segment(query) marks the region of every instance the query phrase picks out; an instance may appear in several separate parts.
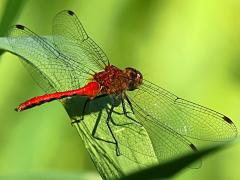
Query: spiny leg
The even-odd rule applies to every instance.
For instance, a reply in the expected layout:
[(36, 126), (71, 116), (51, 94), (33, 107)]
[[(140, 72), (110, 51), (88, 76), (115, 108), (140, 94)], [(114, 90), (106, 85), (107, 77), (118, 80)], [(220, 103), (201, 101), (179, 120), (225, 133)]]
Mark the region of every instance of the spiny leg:
[(101, 119), (102, 111), (100, 111), (98, 115), (97, 120), (92, 131), (92, 135), (95, 139), (100, 140), (104, 142), (114, 144), (116, 147), (116, 155), (118, 156), (120, 155), (120, 151), (119, 148), (118, 143), (113, 133), (109, 123), (110, 121), (112, 112), (114, 108), (114, 106), (112, 106), (110, 110), (110, 112), (108, 112), (108, 116), (106, 121), (107, 125), (108, 128), (114, 141), (104, 140), (106, 139), (101, 138), (96, 136), (96, 132)]
[[(123, 96), (121, 94), (121, 101), (123, 112), (126, 117), (128, 117), (128, 111), (127, 113), (125, 102)], [(132, 112), (133, 112), (133, 111), (132, 110)]]
[(81, 121), (82, 120), (84, 120), (85, 110), (86, 112), (86, 107), (88, 103), (90, 100), (88, 97), (84, 104), (82, 111)]
[(133, 114), (135, 114), (134, 111), (132, 104), (127, 95), (125, 91), (124, 93), (124, 97), (127, 101), (130, 107)]
[(102, 110), (101, 110), (98, 115), (96, 122), (92, 131), (92, 136), (97, 139), (100, 140), (105, 141), (105, 142), (107, 141), (95, 136), (97, 129), (101, 119), (102, 114)]
[(118, 98), (121, 98), (121, 102), (123, 110), (122, 112), (112, 111), (115, 113), (119, 115), (123, 115), (124, 114), (125, 115), (129, 113), (130, 113), (130, 112), (126, 110), (125, 102), (124, 101), (124, 97), (126, 99), (130, 107), (133, 114), (134, 114), (133, 106), (132, 105), (130, 101), (125, 92), (124, 93), (119, 95)]
[(108, 116), (106, 122), (109, 130), (114, 140), (116, 147), (116, 155), (119, 156), (120, 154), (120, 152), (117, 140), (116, 139), (113, 132), (109, 123), (111, 122), (109, 121), (113, 118), (111, 118), (114, 107), (114, 105), (112, 105), (112, 106), (109, 113), (108, 112)]
[[(81, 120), (84, 120), (84, 116), (86, 111), (87, 104), (92, 100), (91, 98), (87, 98), (87, 100), (85, 102), (83, 107)], [(95, 99), (101, 98), (106, 96), (108, 95), (102, 94), (104, 95), (100, 95), (94, 98)]]
[[(113, 118), (111, 118), (111, 120), (112, 124), (116, 126), (121, 126), (119, 127), (124, 126), (125, 126), (133, 124), (133, 122), (123, 123), (118, 123), (113, 120)], [(125, 117), (125, 114), (123, 113), (118, 112), (114, 111), (113, 110), (114, 113), (120, 115), (124, 115)], [(106, 111), (109, 112), (109, 110)], [(127, 117), (130, 118), (132, 117)]]
[(79, 119), (73, 119), (71, 123), (71, 125), (74, 125), (76, 123), (80, 123), (83, 119), (84, 121), (84, 117), (87, 104), (90, 100), (88, 97), (84, 104), (82, 111), (81, 118)]
[[(122, 123), (120, 124), (115, 122), (111, 116), (111, 121), (113, 125), (118, 126), (125, 126), (130, 124), (134, 124), (132, 122), (128, 123)], [(118, 115), (124, 115), (124, 113), (120, 112), (122, 113), (113, 110), (112, 112)], [(109, 114), (111, 109), (107, 108), (106, 109), (107, 114)]]
[[(121, 99), (122, 109), (123, 109), (123, 114), (129, 119), (135, 123), (141, 126), (139, 127), (142, 127), (142, 124), (141, 123), (137, 121), (133, 118), (128, 115), (128, 113), (126, 109), (126, 105), (124, 99), (126, 99), (130, 107), (133, 114), (134, 114), (134, 111), (131, 103), (126, 94), (125, 92), (124, 94), (124, 98), (122, 94), (120, 97)], [(122, 124), (120, 125), (114, 122), (112, 118), (112, 120), (113, 124), (119, 126), (132, 124), (133, 123), (128, 123)], [(122, 113), (116, 112), (114, 113), (118, 114), (122, 114)]]
[[(71, 125), (76, 124), (74, 123), (79, 123), (84, 120), (85, 112), (86, 114), (86, 110), (87, 104), (92, 100), (89, 98), (88, 97), (83, 106), (83, 107), (81, 115), (81, 118), (79, 119), (73, 119), (71, 123)], [(105, 95), (101, 95), (94, 98), (96, 99), (101, 98), (101, 97), (105, 97), (107, 95), (103, 94)]]

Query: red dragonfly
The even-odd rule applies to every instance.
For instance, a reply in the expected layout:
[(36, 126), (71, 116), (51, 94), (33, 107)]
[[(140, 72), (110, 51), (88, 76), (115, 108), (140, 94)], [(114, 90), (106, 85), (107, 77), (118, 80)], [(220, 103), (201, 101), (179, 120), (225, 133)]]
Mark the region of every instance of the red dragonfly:
[[(74, 12), (65, 9), (56, 15), (53, 22), (53, 35), (51, 40), (46, 37), (41, 37), (22, 25), (16, 25), (10, 33), (9, 42), (15, 53), (23, 59), (23, 62), (31, 72), (40, 74), (45, 84), (41, 84), (47, 92), (52, 92), (44, 95), (35, 97), (19, 105), (15, 111), (22, 111), (50, 101), (76, 96), (82, 96), (87, 97), (82, 110), (83, 118), (73, 123), (81, 123), (85, 114), (86, 107), (97, 98), (106, 97), (112, 98), (105, 107), (107, 113), (106, 120), (106, 125), (108, 132), (111, 136), (111, 140), (96, 137), (96, 131), (99, 121), (92, 132), (92, 136), (97, 139), (113, 144), (115, 148), (116, 155), (124, 154), (126, 150), (122, 150), (121, 144), (128, 144), (131, 139), (125, 139), (117, 136), (112, 127), (119, 125), (114, 122), (113, 114), (118, 113), (120, 117), (128, 118), (130, 123), (123, 124), (123, 126), (130, 126), (134, 124), (146, 130), (149, 136), (156, 155), (159, 159), (168, 159), (172, 156), (184, 151), (196, 151), (196, 147), (190, 142), (189, 138), (197, 139), (207, 141), (228, 141), (234, 139), (237, 135), (237, 129), (233, 122), (226, 116), (213, 110), (183, 99), (160, 87), (146, 80), (143, 76), (140, 71), (129, 67), (122, 69), (112, 65), (103, 51), (88, 35)], [(137, 132), (134, 138), (141, 139), (144, 135)], [(138, 145), (134, 145), (132, 151), (138, 151)], [(120, 107), (122, 112), (115, 112), (116, 107)], [(124, 134), (130, 137), (132, 130)]]

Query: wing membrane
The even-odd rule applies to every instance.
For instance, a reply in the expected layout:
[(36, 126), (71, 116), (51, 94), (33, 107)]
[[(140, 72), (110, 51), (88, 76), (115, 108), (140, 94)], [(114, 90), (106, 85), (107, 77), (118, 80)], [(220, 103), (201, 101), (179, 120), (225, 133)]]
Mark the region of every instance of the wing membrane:
[[(53, 23), (53, 36), (48, 38), (41, 37), (22, 25), (17, 25), (12, 28), (8, 39), (10, 44), (14, 50), (15, 54), (21, 57), (24, 62), (24, 64), (37, 82), (46, 92), (60, 91), (64, 91), (81, 87), (86, 83), (91, 75), (104, 69), (105, 65), (109, 63), (107, 57), (100, 47), (89, 37), (75, 14), (71, 11), (62, 11), (55, 16)], [(36, 78), (36, 74), (40, 75), (44, 81), (40, 82)]]
[[(8, 40), (14, 51), (24, 62), (25, 66), (27, 63), (27, 69), (32, 68), (32, 72), (39, 74), (47, 81), (43, 82), (48, 84), (56, 91), (61, 91), (78, 88), (81, 82), (81, 76), (87, 76), (71, 66), (65, 56), (63, 56), (59, 50), (55, 47), (51, 41), (45, 38), (41, 37), (37, 35), (27, 28), (21, 25), (15, 25), (12, 29), (9, 35)], [(44, 88), (46, 92), (49, 90)], [(44, 83), (43, 85), (41, 87), (45, 87)]]
[(229, 118), (222, 114), (208, 108), (202, 106), (180, 98), (164, 89), (145, 80), (141, 88), (134, 91), (128, 93), (130, 98), (133, 103), (134, 108), (143, 113), (142, 114), (143, 118), (141, 118), (144, 124), (150, 124), (155, 127), (156, 131), (160, 132), (163, 125), (165, 125), (173, 130), (180, 135), (197, 139), (209, 141), (227, 141), (232, 139), (236, 137), (237, 133), (237, 129), (233, 123)]
[(70, 63), (73, 65), (75, 64), (78, 65), (80, 61), (81, 65), (90, 69), (94, 72), (98, 71), (99, 69), (103, 70), (108, 63), (109, 65), (108, 59), (106, 55), (103, 51), (87, 34), (77, 16), (73, 12), (68, 10), (64, 10), (56, 15), (53, 21), (53, 36), (55, 45), (67, 56), (74, 60)]

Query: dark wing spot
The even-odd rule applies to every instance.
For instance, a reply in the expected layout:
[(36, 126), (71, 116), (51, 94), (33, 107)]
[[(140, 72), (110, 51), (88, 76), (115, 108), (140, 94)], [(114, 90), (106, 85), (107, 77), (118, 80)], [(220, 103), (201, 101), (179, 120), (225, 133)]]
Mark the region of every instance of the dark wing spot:
[(22, 25), (17, 24), (17, 25), (14, 26), (19, 29), (24, 30), (25, 27)]
[(74, 15), (74, 12), (70, 10), (68, 10), (68, 14), (72, 16)]
[(229, 118), (225, 116), (223, 118), (227, 123), (232, 124), (233, 124), (232, 120)]
[(194, 144), (189, 144), (190, 148), (195, 152), (198, 152), (198, 150)]

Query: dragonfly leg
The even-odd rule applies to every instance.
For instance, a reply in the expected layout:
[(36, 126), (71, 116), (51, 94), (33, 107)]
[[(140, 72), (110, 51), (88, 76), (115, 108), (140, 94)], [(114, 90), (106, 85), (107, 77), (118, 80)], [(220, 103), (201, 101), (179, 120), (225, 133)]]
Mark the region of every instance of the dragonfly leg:
[(88, 103), (90, 100), (88, 97), (84, 104), (82, 111), (81, 118), (81, 120), (84, 120), (85, 110), (86, 112), (86, 107)]
[[(121, 96), (120, 95), (122, 107), (122, 112), (118, 112), (113, 110), (114, 113), (119, 115), (123, 115), (129, 119), (130, 120), (134, 122), (124, 123), (120, 123), (122, 124), (117, 123), (112, 119), (114, 118), (111, 118), (111, 122), (116, 126), (121, 126), (130, 125), (134, 123), (140, 125), (138, 126), (143, 127), (141, 123), (137, 121), (133, 118), (128, 115), (128, 113), (129, 113), (131, 112), (127, 112), (125, 102), (123, 97)], [(130, 106), (132, 110), (132, 106), (130, 104)], [(133, 110), (132, 111), (133, 113)]]
[[(137, 121), (133, 118), (129, 116), (127, 110), (126, 112), (126, 107), (125, 102), (123, 96), (121, 99), (123, 111), (124, 115), (128, 118), (142, 127), (143, 125), (139, 122)], [(130, 107), (133, 114), (134, 114), (134, 112), (131, 102), (127, 96), (125, 92), (124, 95), (124, 96), (128, 103)]]
[[(125, 123), (120, 123), (122, 124), (116, 123), (113, 119), (112, 117), (111, 120), (111, 121), (113, 125), (118, 126), (124, 126), (128, 125), (133, 124), (133, 122)], [(113, 113), (120, 115), (124, 115), (124, 113), (122, 112), (118, 112), (113, 110)], [(105, 109), (107, 110), (107, 112), (108, 114), (110, 110), (109, 109)]]
[(80, 118), (72, 118), (71, 124), (72, 126), (77, 123), (79, 123), (84, 120), (84, 117), (87, 104), (90, 100), (89, 97), (85, 102), (83, 106), (82, 113)]
[[(124, 91), (124, 97), (128, 103), (130, 107), (133, 114), (135, 114), (134, 111), (132, 104), (128, 97), (126, 93)], [(123, 99), (123, 98), (122, 97), (122, 99)]]
[[(84, 120), (84, 116), (86, 111), (87, 104), (92, 100), (89, 98), (88, 97), (84, 104), (81, 115), (81, 120)], [(101, 98), (107, 96), (105, 95), (106, 94), (95, 97), (95, 99)], [(79, 120), (78, 121), (79, 123)], [(73, 123), (74, 123), (74, 122), (73, 121)]]
[[(114, 141), (106, 140), (102, 138), (96, 136), (96, 132), (101, 119), (101, 117), (102, 111), (100, 111), (98, 115), (98, 117), (96, 122), (92, 131), (92, 134), (93, 138), (97, 139), (98, 140), (108, 143), (114, 144), (116, 147), (116, 155), (118, 156), (120, 155), (120, 151), (119, 148), (118, 143), (113, 133), (109, 123), (110, 122), (111, 114), (112, 114), (110, 110), (110, 112), (108, 112), (108, 116), (106, 121), (107, 125), (108, 128), (111, 134)], [(113, 111), (114, 106), (111, 107), (112, 111)]]
[(112, 122), (110, 120), (112, 119), (111, 116), (114, 109), (114, 104), (111, 108), (109, 114), (108, 112), (108, 116), (106, 122), (109, 130), (114, 140), (116, 147), (116, 155), (119, 156), (120, 154), (120, 152), (117, 140), (116, 139), (113, 132), (109, 123)]

